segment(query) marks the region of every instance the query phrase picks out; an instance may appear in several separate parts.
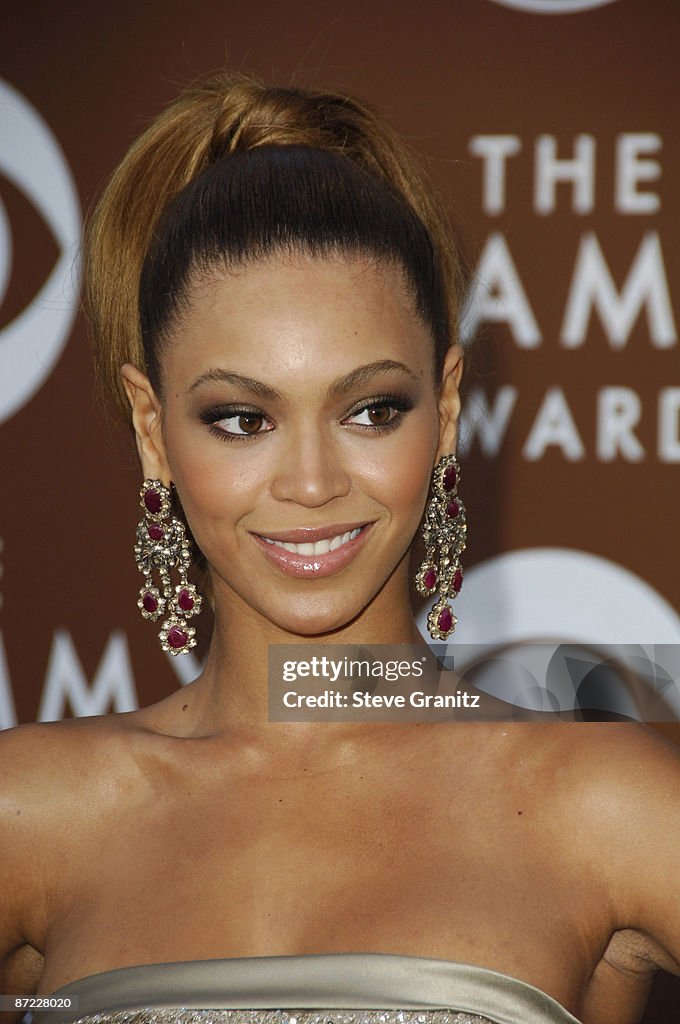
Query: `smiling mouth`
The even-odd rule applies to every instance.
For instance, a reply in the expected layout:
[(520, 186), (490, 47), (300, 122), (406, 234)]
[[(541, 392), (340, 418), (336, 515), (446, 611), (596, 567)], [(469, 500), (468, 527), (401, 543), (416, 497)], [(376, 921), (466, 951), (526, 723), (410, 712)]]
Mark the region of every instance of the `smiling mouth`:
[(269, 545), (281, 548), (291, 553), (303, 556), (317, 556), (327, 554), (336, 550), (356, 538), (365, 527), (362, 526), (318, 540), (295, 543), (278, 539), (273, 539), (265, 535), (260, 535), (262, 540)]
[(268, 560), (283, 574), (301, 579), (311, 579), (331, 576), (341, 571), (351, 563), (362, 548), (375, 523), (371, 521), (361, 523), (357, 521), (331, 524), (323, 527), (303, 527), (269, 533), (252, 533), (253, 537)]

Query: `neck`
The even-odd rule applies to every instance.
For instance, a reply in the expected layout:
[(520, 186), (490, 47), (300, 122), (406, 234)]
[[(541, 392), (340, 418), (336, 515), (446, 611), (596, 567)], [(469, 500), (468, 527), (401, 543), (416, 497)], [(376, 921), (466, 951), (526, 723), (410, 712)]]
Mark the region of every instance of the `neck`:
[[(266, 619), (232, 593), (220, 595), (216, 601), (214, 634), (201, 677), (181, 692), (185, 704), (189, 698), (193, 734), (239, 738), (267, 747), (311, 751), (313, 747), (325, 748), (332, 742), (369, 737), (376, 727), (366, 723), (316, 722), (269, 722), (269, 649), (272, 644), (309, 646), (311, 656), (329, 645), (426, 644), (415, 625), (409, 602), (407, 572), (403, 570), (395, 574), (377, 596), (355, 619), (341, 628), (319, 635), (302, 635), (289, 632)], [(319, 689), (324, 689), (324, 682), (319, 680)]]

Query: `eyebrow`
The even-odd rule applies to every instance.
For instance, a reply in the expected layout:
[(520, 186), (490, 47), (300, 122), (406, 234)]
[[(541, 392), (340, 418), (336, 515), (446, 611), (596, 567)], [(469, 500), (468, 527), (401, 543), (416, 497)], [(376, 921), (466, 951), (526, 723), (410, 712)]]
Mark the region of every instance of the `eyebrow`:
[(388, 372), (397, 373), (420, 385), (420, 380), (406, 364), (391, 360), (380, 360), (357, 368), (338, 380), (329, 388), (328, 393), (330, 397), (334, 397), (345, 394), (372, 381), (375, 377)]
[(270, 400), (282, 400), (283, 396), (280, 392), (258, 380), (238, 374), (234, 372), (218, 368), (213, 368), (200, 375), (193, 381), (188, 390), (190, 394), (205, 383), (227, 383), (243, 388), (260, 397)]
[[(420, 380), (406, 364), (392, 360), (380, 360), (356, 368), (333, 383), (329, 388), (327, 393), (330, 398), (346, 394), (356, 388), (369, 383), (376, 377), (385, 373), (397, 373), (414, 383), (421, 384)], [(281, 392), (258, 380), (224, 369), (212, 368), (195, 379), (187, 390), (190, 394), (205, 383), (227, 383), (243, 388), (259, 397), (272, 401), (283, 401), (284, 397)]]

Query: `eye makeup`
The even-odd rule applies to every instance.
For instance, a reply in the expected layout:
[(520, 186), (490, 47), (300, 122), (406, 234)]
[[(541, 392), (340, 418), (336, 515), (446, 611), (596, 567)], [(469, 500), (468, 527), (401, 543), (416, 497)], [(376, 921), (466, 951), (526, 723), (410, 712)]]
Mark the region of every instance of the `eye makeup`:
[[(395, 429), (400, 425), (404, 415), (414, 407), (416, 401), (408, 394), (385, 394), (374, 397), (369, 401), (362, 401), (360, 405), (347, 415), (343, 421), (343, 425), (352, 425), (378, 433), (384, 433)], [(383, 412), (391, 413), (388, 418), (382, 422), (367, 422), (350, 424), (348, 421), (365, 414), (369, 417), (377, 413), (379, 418)]]
[[(199, 413), (199, 420), (208, 426), (211, 433), (220, 440), (240, 443), (253, 441), (264, 434), (272, 432), (277, 427), (261, 408), (236, 404), (222, 404), (209, 407)], [(382, 434), (393, 431), (399, 427), (404, 417), (416, 404), (414, 399), (408, 394), (382, 394), (363, 400), (344, 416), (340, 423), (345, 427), (356, 427), (363, 431), (369, 431), (375, 434)], [(217, 424), (233, 421), (235, 429), (226, 429)], [(366, 422), (352, 422), (359, 416), (366, 416)], [(375, 416), (372, 422), (370, 416)]]
[[(199, 413), (199, 419), (210, 428), (210, 433), (223, 441), (248, 441), (253, 440), (262, 434), (271, 432), (275, 427), (261, 409), (236, 405), (221, 405), (211, 407)], [(228, 422), (233, 420), (238, 429), (227, 430), (217, 425), (221, 422)]]

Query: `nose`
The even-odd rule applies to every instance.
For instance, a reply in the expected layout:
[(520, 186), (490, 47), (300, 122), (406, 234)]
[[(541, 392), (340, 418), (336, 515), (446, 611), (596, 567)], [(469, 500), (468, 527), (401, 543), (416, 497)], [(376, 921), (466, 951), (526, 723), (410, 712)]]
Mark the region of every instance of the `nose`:
[(292, 438), (284, 451), (279, 453), (276, 470), (271, 486), (272, 497), (281, 501), (291, 501), (310, 508), (323, 506), (334, 498), (347, 496), (351, 489), (351, 477), (341, 453), (329, 438), (317, 432), (311, 432), (302, 437)]

